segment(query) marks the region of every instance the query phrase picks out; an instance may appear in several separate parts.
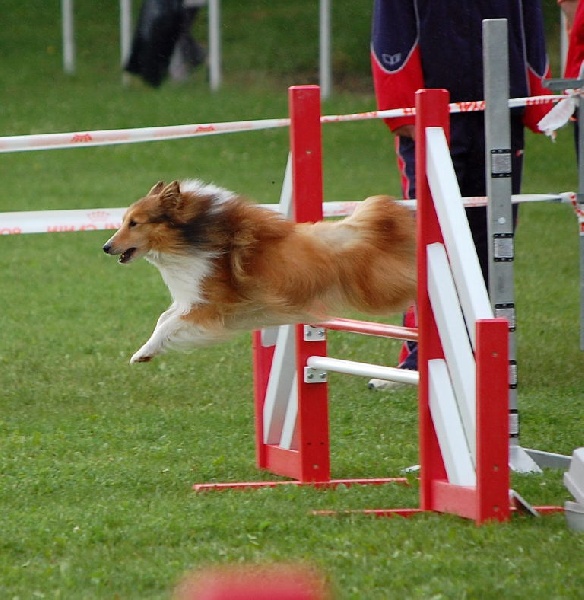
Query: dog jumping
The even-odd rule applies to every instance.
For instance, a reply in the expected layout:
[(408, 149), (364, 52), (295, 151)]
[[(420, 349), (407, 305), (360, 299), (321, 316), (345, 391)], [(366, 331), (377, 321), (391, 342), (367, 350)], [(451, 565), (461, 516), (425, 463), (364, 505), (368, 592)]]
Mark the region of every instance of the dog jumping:
[(256, 205), (236, 193), (196, 180), (168, 183), (158, 182), (146, 195), (127, 209), (120, 229), (102, 246), (105, 253), (118, 256), (122, 265), (143, 257), (158, 268), (171, 294), (172, 304), (160, 316), (151, 337), (131, 358), (130, 363), (145, 362), (170, 349), (186, 350), (226, 340), (241, 332), (272, 326), (297, 323), (315, 323), (353, 311), (383, 316), (402, 310), (416, 298), (415, 221), (410, 211), (383, 195), (372, 196), (360, 203), (352, 215), (342, 220), (295, 224), (276, 211)]

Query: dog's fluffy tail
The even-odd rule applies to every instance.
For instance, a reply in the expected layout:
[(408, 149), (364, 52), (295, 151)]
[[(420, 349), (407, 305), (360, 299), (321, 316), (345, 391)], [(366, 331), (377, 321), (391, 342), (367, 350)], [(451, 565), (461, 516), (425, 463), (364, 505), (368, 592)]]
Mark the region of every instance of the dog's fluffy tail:
[(342, 280), (345, 293), (353, 305), (368, 313), (384, 314), (401, 310), (416, 298), (416, 256), (415, 223), (414, 215), (409, 210), (395, 202), (391, 197), (379, 195), (370, 197), (361, 203), (352, 215), (344, 221), (344, 225), (356, 229), (355, 243), (345, 249), (346, 255)]

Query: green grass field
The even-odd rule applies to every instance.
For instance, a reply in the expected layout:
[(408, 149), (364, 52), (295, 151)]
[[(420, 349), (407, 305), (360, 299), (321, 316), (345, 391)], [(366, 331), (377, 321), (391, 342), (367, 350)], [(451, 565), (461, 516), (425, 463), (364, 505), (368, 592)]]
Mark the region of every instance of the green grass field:
[[(568, 530), (561, 514), (536, 519), (520, 516), (505, 524), (476, 525), (454, 517), (433, 514), (407, 519), (375, 519), (357, 515), (335, 518), (312, 517), (311, 510), (407, 507), (418, 505), (418, 485), (349, 488), (330, 491), (285, 488), (246, 492), (194, 494), (192, 483), (273, 479), (255, 468), (250, 337), (188, 355), (169, 354), (151, 364), (128, 366), (129, 355), (147, 338), (169, 295), (157, 272), (144, 262), (123, 268), (100, 250), (109, 232), (2, 236), (0, 244), (0, 597), (8, 599), (167, 599), (184, 574), (212, 565), (262, 564), (285, 561), (312, 565), (324, 574), (337, 599), (437, 598), (573, 599), (582, 597), (584, 537)], [(121, 87), (117, 53), (117, 1), (78, 2), (78, 74), (68, 78), (61, 71), (58, 5), (54, 3), (6, 1), (0, 28), (1, 135), (285, 117), (287, 84), (314, 82), (317, 64), (315, 1), (223, 3), (225, 87), (210, 94), (202, 71), (188, 83), (152, 90), (137, 82)], [(275, 130), (169, 142), (1, 155), (0, 211), (127, 206), (159, 179), (198, 177), (244, 193), (262, 202), (278, 201), (287, 152), (287, 130)], [(559, 205), (524, 205), (517, 236), (516, 287), (518, 314), (519, 398), (522, 446), (567, 454), (583, 444), (583, 356), (578, 347), (578, 234), (572, 208)], [(416, 391), (382, 395), (368, 391), (363, 379), (330, 375), (332, 475), (339, 478), (396, 476), (417, 461)], [(351, 200), (382, 192), (400, 194), (391, 138), (381, 123), (371, 121), (324, 127), (325, 197), (330, 200)], [(322, 107), (328, 115), (373, 109), (368, 70), (369, 3), (340, 0), (334, 3), (335, 94)], [(523, 191), (554, 192), (577, 189), (571, 132), (566, 128), (555, 142), (529, 134)], [(329, 346), (331, 356), (392, 364), (398, 354), (399, 343), (331, 332)], [(513, 475), (512, 487), (534, 505), (562, 505), (569, 497), (558, 471), (546, 470), (543, 475)]]

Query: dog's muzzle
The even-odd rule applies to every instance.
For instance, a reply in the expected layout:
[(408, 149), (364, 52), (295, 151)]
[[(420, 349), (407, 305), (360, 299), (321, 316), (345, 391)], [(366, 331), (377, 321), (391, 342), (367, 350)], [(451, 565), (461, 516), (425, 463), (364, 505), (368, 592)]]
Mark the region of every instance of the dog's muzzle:
[(113, 245), (109, 240), (103, 247), (103, 251), (108, 254), (113, 255), (119, 255), (119, 262), (122, 264), (129, 262), (134, 258), (136, 252), (136, 248), (134, 247), (129, 248), (123, 252), (114, 250)]

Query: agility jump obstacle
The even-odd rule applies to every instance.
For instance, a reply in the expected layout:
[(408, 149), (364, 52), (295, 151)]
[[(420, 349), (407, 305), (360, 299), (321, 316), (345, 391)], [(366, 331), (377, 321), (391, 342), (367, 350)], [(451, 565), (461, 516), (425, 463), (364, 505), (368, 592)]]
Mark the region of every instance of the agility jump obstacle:
[[(418, 373), (331, 358), (326, 355), (326, 328), (403, 339), (420, 339), (419, 362), (420, 508), (411, 509), (386, 509), (369, 513), (406, 516), (422, 511), (448, 512), (480, 522), (509, 519), (513, 494), (510, 488), (508, 403), (509, 391), (509, 322), (503, 318), (494, 318), (464, 211), (447, 144), (449, 116), (447, 93), (438, 89), (418, 92), (416, 112), (418, 120), (417, 160), (418, 202), (418, 330), (340, 319), (314, 325), (294, 325), (253, 333), (256, 422), (256, 454), (258, 467), (294, 481), (265, 481), (194, 485), (195, 490), (251, 488), (294, 484), (333, 487), (337, 485), (406, 483), (405, 478), (331, 479), (329, 436), (327, 372), (338, 372), (417, 384)], [(290, 89), (292, 192), (294, 217), (300, 222), (322, 219), (322, 166), (318, 88), (308, 87)], [(543, 512), (558, 509), (544, 506)]]
[[(506, 520), (510, 515), (508, 420), (508, 321), (493, 316), (446, 144), (449, 118), (447, 92), (431, 90), (418, 93), (416, 112), (420, 137), (417, 141), (418, 155), (418, 295), (420, 355), (419, 388), (419, 410), (421, 485), (420, 509), (394, 509), (398, 515), (427, 510), (452, 513), (481, 522), (489, 519)], [(417, 384), (418, 374), (326, 357), (326, 322), (315, 326), (297, 325), (280, 327), (275, 338), (268, 332), (254, 332), (254, 369), (256, 404), (256, 442), (258, 467), (296, 480), (289, 483), (323, 486), (399, 482), (404, 479), (334, 480), (330, 475), (327, 371), (335, 371), (375, 377), (398, 379)], [(298, 222), (322, 219), (322, 175), (319, 92), (316, 86), (290, 89), (293, 208)], [(416, 339), (415, 332), (392, 327), (387, 331), (361, 321), (354, 326), (360, 332)], [(284, 485), (287, 481), (199, 485), (196, 490)], [(332, 320), (330, 328), (353, 329), (351, 320)]]
[[(419, 378), (419, 428), (421, 475), (420, 509), (384, 509), (383, 514), (408, 514), (422, 510), (449, 512), (481, 522), (491, 519), (508, 520), (512, 498), (529, 508), (509, 487), (510, 439), (509, 399), (515, 376), (509, 354), (511, 324), (508, 318), (495, 318), (483, 280), (448, 150), (449, 109), (447, 92), (436, 90), (419, 91), (416, 104), (417, 126), (418, 235)], [(398, 479), (334, 480), (330, 478), (327, 382), (328, 371), (418, 383), (418, 374), (326, 357), (326, 323), (314, 326), (298, 325), (279, 328), (276, 336), (268, 331), (254, 333), (254, 368), (256, 407), (256, 443), (258, 467), (295, 480), (296, 485), (334, 486), (340, 483), (387, 483)], [(322, 219), (322, 171), (318, 92), (310, 88), (290, 89), (291, 137), (292, 213), (298, 222)], [(282, 485), (288, 482), (258, 482), (194, 486), (197, 490)], [(351, 332), (352, 321), (333, 320), (330, 327)], [(373, 325), (360, 322), (354, 326), (361, 333), (372, 333)], [(399, 337), (410, 339), (407, 332), (399, 331)], [(284, 201), (281, 211), (290, 215)], [(396, 333), (376, 331), (379, 336)], [(499, 223), (510, 223), (499, 217)]]

